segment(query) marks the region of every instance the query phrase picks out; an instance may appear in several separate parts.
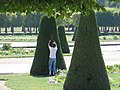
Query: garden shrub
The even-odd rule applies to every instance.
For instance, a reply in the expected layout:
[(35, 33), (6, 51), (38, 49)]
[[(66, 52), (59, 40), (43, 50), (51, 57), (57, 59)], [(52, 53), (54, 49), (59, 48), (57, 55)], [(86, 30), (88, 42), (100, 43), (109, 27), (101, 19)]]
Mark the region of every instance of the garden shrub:
[(64, 26), (59, 26), (58, 29), (60, 41), (63, 54), (64, 53), (70, 53), (69, 47), (67, 41), (65, 33), (65, 29)]
[(77, 40), (76, 39), (77, 31), (78, 27), (77, 26), (74, 32), (74, 34), (72, 40), (73, 41)]
[(115, 40), (118, 40), (118, 37), (117, 36), (113, 36), (114, 41)]
[(114, 64), (116, 65), (107, 65), (106, 68), (107, 72), (110, 73), (119, 73), (120, 71), (120, 65), (118, 64)]
[(34, 58), (30, 72), (31, 75), (48, 75), (49, 73), (48, 66), (49, 56), (49, 52), (48, 43), (51, 37), (52, 34), (54, 36), (54, 40), (56, 41), (58, 49), (57, 52), (56, 56), (57, 62), (56, 61), (57, 65), (57, 68), (62, 69), (66, 69), (66, 67), (62, 52), (60, 42), (58, 35), (57, 27), (56, 26), (56, 22), (54, 17), (49, 18), (46, 16), (44, 16), (41, 21), (40, 28), (37, 40), (37, 44), (35, 52)]
[(103, 39), (104, 40), (108, 39), (104, 36)]
[(60, 70), (60, 68), (57, 72), (57, 73), (54, 78), (54, 80), (58, 82), (59, 83), (65, 84), (64, 83), (64, 82), (66, 78), (66, 76), (68, 72), (67, 70)]
[(4, 49), (2, 50), (8, 50), (12, 48), (11, 45), (11, 43), (4, 43), (2, 48)]

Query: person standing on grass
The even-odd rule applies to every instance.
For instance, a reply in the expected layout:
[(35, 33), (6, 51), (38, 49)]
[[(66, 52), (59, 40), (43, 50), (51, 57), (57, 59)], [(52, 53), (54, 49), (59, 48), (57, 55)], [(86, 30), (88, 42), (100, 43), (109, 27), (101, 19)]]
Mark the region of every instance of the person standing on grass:
[(48, 43), (49, 51), (50, 51), (49, 58), (49, 75), (52, 76), (53, 75), (54, 76), (56, 72), (56, 55), (57, 49), (57, 45), (53, 38), (51, 38)]

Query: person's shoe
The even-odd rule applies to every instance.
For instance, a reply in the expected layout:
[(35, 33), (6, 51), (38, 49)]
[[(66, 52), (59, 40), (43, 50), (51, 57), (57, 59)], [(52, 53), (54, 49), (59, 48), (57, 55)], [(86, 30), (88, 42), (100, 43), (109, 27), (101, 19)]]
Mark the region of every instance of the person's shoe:
[(50, 77), (52, 73), (50, 72), (52, 71), (49, 71), (49, 75)]
[(55, 73), (53, 71), (53, 76), (55, 76)]

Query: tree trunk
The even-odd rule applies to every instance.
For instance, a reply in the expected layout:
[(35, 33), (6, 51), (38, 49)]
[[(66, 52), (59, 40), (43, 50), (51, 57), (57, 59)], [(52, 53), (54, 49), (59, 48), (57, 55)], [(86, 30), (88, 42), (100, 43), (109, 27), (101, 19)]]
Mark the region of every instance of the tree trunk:
[(22, 28), (22, 32), (26, 33), (25, 27), (23, 25)]
[(88, 16), (81, 15), (79, 26), (77, 37), (75, 43), (75, 45), (73, 53), (70, 67), (67, 75), (66, 80), (64, 84), (64, 90), (110, 90), (109, 82), (105, 67), (105, 66), (101, 52), (100, 45), (99, 41), (97, 28), (95, 15), (94, 11), (91, 11), (90, 15)]
[(43, 17), (43, 18), (41, 22), (39, 34), (38, 36), (36, 49), (33, 62), (30, 73), (32, 75), (48, 75), (49, 70), (48, 69), (49, 54), (48, 43), (50, 39), (52, 33), (54, 37), (54, 40), (56, 41), (57, 45), (58, 48), (56, 57), (58, 58), (56, 58), (57, 64), (57, 68), (60, 69), (66, 69), (66, 67), (63, 57), (61, 48), (60, 41), (58, 37), (58, 31), (57, 31), (55, 19), (53, 17), (49, 18), (47, 16)]
[(7, 33), (7, 27), (5, 27), (5, 33)]
[(0, 28), (0, 34), (1, 32), (1, 26)]
[(15, 27), (11, 26), (11, 32), (14, 33), (14, 28)]
[(35, 28), (35, 32), (37, 35), (38, 31), (38, 27)]
[(32, 27), (29, 27), (29, 32), (31, 35), (32, 31)]

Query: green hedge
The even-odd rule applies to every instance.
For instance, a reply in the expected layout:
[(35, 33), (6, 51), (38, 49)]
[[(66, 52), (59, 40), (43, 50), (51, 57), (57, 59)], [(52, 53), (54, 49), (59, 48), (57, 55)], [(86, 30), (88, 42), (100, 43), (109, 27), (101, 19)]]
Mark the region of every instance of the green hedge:
[(63, 54), (64, 53), (70, 53), (69, 47), (68, 44), (65, 33), (65, 29), (64, 26), (59, 26), (58, 29), (60, 41)]
[(37, 40), (37, 44), (35, 53), (33, 62), (30, 73), (32, 75), (48, 75), (49, 70), (48, 69), (49, 52), (48, 46), (48, 42), (51, 36), (52, 33), (53, 35), (58, 47), (57, 56), (57, 68), (60, 69), (66, 69), (66, 67), (63, 57), (61, 48), (60, 43), (60, 41), (58, 37), (58, 33), (57, 31), (55, 19), (53, 17), (49, 18), (46, 16), (45, 15), (42, 19), (40, 26), (40, 29), (39, 34)]

